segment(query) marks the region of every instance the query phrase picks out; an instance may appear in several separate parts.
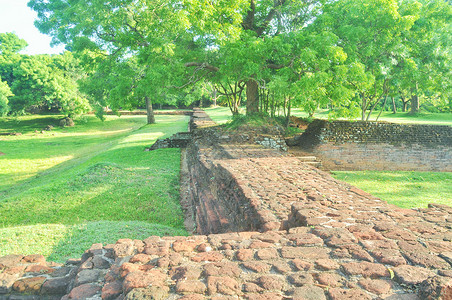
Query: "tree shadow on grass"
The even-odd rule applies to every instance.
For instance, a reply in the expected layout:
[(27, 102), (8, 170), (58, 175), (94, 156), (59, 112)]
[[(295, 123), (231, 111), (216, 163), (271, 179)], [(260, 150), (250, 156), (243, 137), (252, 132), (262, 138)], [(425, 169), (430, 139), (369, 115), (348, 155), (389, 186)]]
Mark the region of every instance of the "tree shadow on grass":
[[(24, 142), (22, 146), (15, 140), (6, 141), (2, 140), (0, 144), (1, 147), (15, 153), (0, 157), (0, 160), (5, 159), (32, 159), (41, 160), (47, 157), (66, 156), (73, 156), (74, 158), (37, 173), (32, 177), (19, 181), (15, 184), (0, 191), (0, 200), (20, 194), (25, 190), (35, 187), (47, 182), (54, 176), (60, 177), (59, 173), (68, 171), (71, 169), (79, 169), (79, 166), (95, 158), (104, 152), (113, 151), (117, 147), (125, 148), (136, 147), (140, 149), (132, 154), (137, 156), (143, 155), (142, 148), (145, 147), (138, 142), (128, 142), (124, 143), (124, 140), (132, 136), (139, 136), (135, 139), (139, 141), (142, 134), (152, 135), (154, 140), (160, 137), (168, 136), (176, 132), (168, 122), (181, 121), (188, 123), (188, 118), (184, 116), (179, 116), (160, 120), (161, 123), (148, 127), (143, 130), (139, 128), (130, 133), (130, 131), (126, 131), (113, 138), (109, 138), (100, 134), (76, 137), (72, 136), (52, 138), (54, 137), (44, 137), (36, 140)], [(130, 158), (130, 150), (128, 153), (116, 152), (118, 157), (125, 161)], [(162, 131), (159, 130), (167, 130), (166, 133)], [(82, 146), (81, 150), (77, 147)], [(44, 149), (38, 151), (35, 149)], [(26, 151), (31, 148), (30, 152)]]
[(19, 132), (23, 134), (36, 131), (40, 131), (48, 125), (55, 127), (59, 126), (59, 121), (64, 115), (50, 115), (45, 117), (21, 120), (14, 118), (4, 118), (0, 119), (0, 133), (6, 133)]
[(63, 262), (70, 258), (80, 258), (84, 251), (90, 248), (93, 243), (100, 243), (104, 245), (114, 243), (119, 239), (126, 238), (143, 240), (150, 236), (186, 236), (187, 232), (182, 228), (175, 228), (162, 225), (136, 221), (100, 221), (84, 223), (72, 226), (64, 238), (59, 241), (53, 248), (51, 253), (47, 258), (52, 261)]

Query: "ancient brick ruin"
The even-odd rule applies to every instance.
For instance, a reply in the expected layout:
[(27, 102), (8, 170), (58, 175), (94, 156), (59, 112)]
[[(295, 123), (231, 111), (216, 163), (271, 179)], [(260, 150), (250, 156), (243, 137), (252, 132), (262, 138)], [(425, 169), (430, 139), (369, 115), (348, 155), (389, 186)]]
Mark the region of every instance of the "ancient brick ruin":
[(202, 111), (196, 111), (190, 127), (194, 129), (192, 142), (185, 152), (186, 163), (183, 205), (189, 208), (197, 234), (189, 237), (150, 237), (143, 241), (123, 239), (112, 245), (94, 244), (80, 259), (68, 261), (64, 266), (46, 262), (42, 256), (11, 255), (0, 259), (0, 299), (230, 299), (452, 299), (452, 207), (432, 204), (428, 209), (401, 209), (386, 203), (354, 187), (334, 179), (327, 174), (279, 151), (252, 144), (235, 143), (232, 135), (217, 129)]
[(321, 159), (324, 167), (329, 170), (382, 170), (405, 171), (423, 171), (452, 172), (452, 127), (437, 125), (406, 125), (381, 122), (358, 122), (315, 120), (301, 137), (298, 144), (302, 149), (310, 152)]

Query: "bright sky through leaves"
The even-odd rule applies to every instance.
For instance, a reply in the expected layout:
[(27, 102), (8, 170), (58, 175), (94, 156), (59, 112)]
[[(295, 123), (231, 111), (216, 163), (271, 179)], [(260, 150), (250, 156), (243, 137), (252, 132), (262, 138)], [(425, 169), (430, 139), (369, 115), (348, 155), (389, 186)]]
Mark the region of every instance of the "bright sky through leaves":
[(27, 5), (28, 0), (0, 0), (0, 33), (13, 32), (28, 43), (28, 47), (21, 53), (26, 54), (59, 54), (64, 50), (64, 46), (57, 46), (51, 47), (50, 44), (51, 38), (48, 36), (40, 33), (38, 29), (33, 25), (37, 15), (36, 12), (32, 11)]

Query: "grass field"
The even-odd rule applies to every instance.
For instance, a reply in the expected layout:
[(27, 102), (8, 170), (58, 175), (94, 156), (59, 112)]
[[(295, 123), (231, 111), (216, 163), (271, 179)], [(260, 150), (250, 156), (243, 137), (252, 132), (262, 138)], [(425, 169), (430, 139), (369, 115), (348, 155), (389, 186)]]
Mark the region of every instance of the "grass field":
[[(440, 203), (452, 206), (452, 173), (430, 172), (385, 172), (371, 171), (357, 172), (334, 172), (333, 176), (338, 179), (345, 181), (362, 189), (388, 202), (404, 208), (427, 207), (428, 203)], [(441, 114), (425, 113), (414, 116), (407, 113), (403, 113), (393, 114), (389, 112), (384, 112), (379, 120), (390, 122), (408, 124), (421, 124), (444, 125), (452, 126), (452, 114)], [(220, 124), (225, 123), (231, 120), (232, 116), (228, 108), (222, 107), (206, 108), (205, 110), (213, 120)], [(319, 118), (328, 119), (328, 111), (321, 111), (314, 116)], [(307, 114), (294, 108), (293, 114), (300, 117), (307, 117)], [(373, 114), (371, 120), (375, 120), (377, 114)]]
[[(390, 112), (383, 112), (379, 119), (381, 121), (405, 124), (420, 124), (443, 125), (447, 125), (452, 126), (452, 113), (419, 113), (418, 115), (414, 116), (408, 113), (401, 113), (393, 114)], [(227, 107), (216, 107), (214, 108), (206, 108), (205, 110), (212, 119), (219, 124), (223, 124), (232, 119), (232, 115)], [(314, 114), (314, 118), (324, 119), (328, 119), (328, 111), (322, 110)], [(298, 109), (293, 109), (291, 114), (300, 117), (308, 117), (308, 114)], [(374, 121), (378, 115), (378, 112), (372, 114), (370, 121)]]
[(183, 227), (183, 214), (179, 204), (179, 183), (180, 149), (162, 149), (144, 153), (145, 146), (150, 146), (158, 137), (165, 137), (177, 132), (186, 130), (188, 118), (184, 116), (157, 116), (157, 124), (146, 126), (146, 116), (126, 116), (118, 117), (108, 116), (104, 123), (91, 116), (87, 116), (77, 122), (75, 127), (67, 128), (56, 127), (51, 132), (35, 133), (47, 125), (58, 123), (56, 116), (25, 116), (16, 119), (0, 118), (0, 132), (22, 132), (22, 136), (0, 136), (0, 152), (7, 154), (0, 156), (0, 255), (15, 253), (41, 253), (56, 261), (63, 261), (70, 257), (78, 257), (93, 243), (111, 243), (122, 237), (143, 239), (151, 235), (187, 235)]
[(426, 207), (430, 203), (435, 203), (444, 204), (452, 206), (452, 173), (446, 172), (401, 172), (387, 171), (383, 172), (379, 171), (361, 171), (357, 172), (345, 171), (334, 171), (333, 176), (337, 179), (347, 182), (362, 189), (363, 190), (388, 202), (403, 208)]
[[(452, 113), (420, 113), (414, 116), (409, 113), (405, 112), (406, 113), (401, 112), (394, 114), (391, 112), (383, 112), (378, 120), (388, 122), (403, 124), (420, 124), (441, 125), (445, 125), (452, 126)], [(328, 111), (324, 110), (315, 114), (314, 118), (324, 119), (328, 119)], [(300, 117), (306, 117), (309, 115), (304, 112), (298, 109), (294, 109), (292, 112), (293, 115)], [(374, 112), (371, 116), (370, 121), (375, 121), (379, 113), (380, 112)]]

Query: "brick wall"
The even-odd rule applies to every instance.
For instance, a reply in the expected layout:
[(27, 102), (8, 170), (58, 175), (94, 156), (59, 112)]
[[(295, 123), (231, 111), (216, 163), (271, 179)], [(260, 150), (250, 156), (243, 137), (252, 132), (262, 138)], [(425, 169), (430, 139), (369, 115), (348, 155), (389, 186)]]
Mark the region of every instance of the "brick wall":
[(405, 125), (380, 122), (356, 122), (315, 120), (301, 137), (299, 144), (302, 148), (311, 152), (320, 158), (324, 167), (330, 170), (370, 170), (431, 171), (452, 172), (452, 127), (448, 126), (428, 125)]

